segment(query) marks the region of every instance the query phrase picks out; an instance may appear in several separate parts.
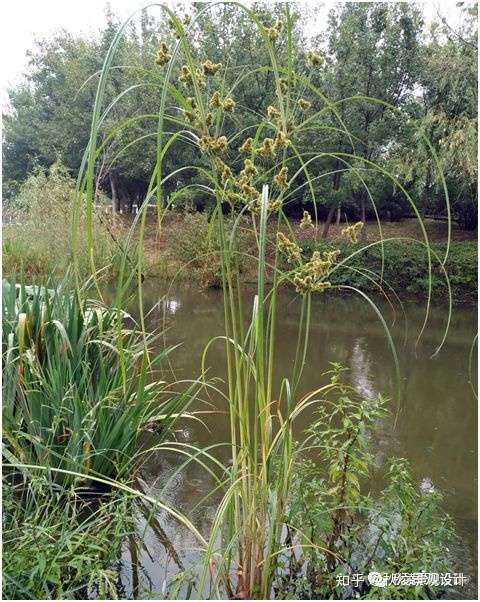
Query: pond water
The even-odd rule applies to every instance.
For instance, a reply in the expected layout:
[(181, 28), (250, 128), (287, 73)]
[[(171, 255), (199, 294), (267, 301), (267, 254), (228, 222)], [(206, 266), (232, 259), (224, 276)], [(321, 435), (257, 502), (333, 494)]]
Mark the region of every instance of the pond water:
[[(374, 494), (383, 488), (381, 473), (387, 459), (393, 455), (408, 458), (417, 483), (431, 483), (445, 494), (445, 508), (454, 518), (461, 543), (455, 553), (457, 564), (451, 571), (464, 573), (472, 577), (471, 584), (451, 593), (452, 597), (468, 599), (475, 597), (477, 545), (477, 405), (469, 379), (469, 353), (477, 328), (475, 311), (471, 308), (455, 308), (445, 346), (435, 358), (431, 357), (442, 337), (448, 315), (445, 307), (434, 307), (422, 339), (416, 347), (415, 342), (424, 317), (424, 303), (404, 303), (404, 315), (399, 307), (395, 316), (389, 306), (378, 302), (392, 332), (400, 362), (401, 405), (396, 425), (392, 419), (382, 421), (378, 426), (374, 442), (375, 470), (370, 486)], [(390, 409), (394, 415), (397, 408), (395, 400), (396, 382), (393, 360), (382, 325), (371, 308), (360, 298), (319, 295), (313, 300), (310, 344), (299, 393), (311, 391), (327, 380), (323, 373), (329, 369), (329, 362), (339, 362), (349, 369), (351, 381), (360, 393), (368, 398), (381, 393), (391, 398)], [(201, 354), (210, 338), (222, 334), (223, 315), (222, 293), (218, 291), (200, 291), (194, 288), (162, 289), (160, 285), (150, 282), (145, 285), (145, 310), (151, 310), (147, 322), (148, 329), (162, 329), (167, 325), (166, 342), (182, 344), (169, 356), (175, 379), (192, 379), (199, 375)], [(132, 563), (132, 550), (127, 545), (123, 559), (122, 581), (129, 592), (140, 586), (160, 593), (164, 582), (181, 568), (188, 570), (197, 561), (196, 542), (167, 515), (157, 515), (158, 522), (146, 528), (146, 549), (133, 551), (133, 558), (139, 556), (139, 563)], [(198, 527), (206, 533), (218, 504), (218, 497), (212, 497), (197, 507), (213, 486), (212, 479), (198, 464), (192, 463), (171, 481), (163, 498), (190, 516)], [(294, 355), (300, 304), (297, 296), (286, 290), (280, 297), (278, 322), (276, 378), (290, 374)], [(217, 405), (217, 412), (201, 416), (207, 427), (193, 421), (181, 425), (177, 435), (180, 440), (203, 447), (216, 443), (228, 442), (229, 432), (224, 405), (212, 398), (209, 402)], [(183, 460), (176, 455), (164, 452), (152, 455), (143, 470), (144, 485), (152, 495), (159, 494), (168, 478)], [(209, 376), (224, 376), (225, 347), (219, 342), (213, 345), (208, 356)], [(311, 418), (306, 415), (297, 427), (299, 437)], [(216, 451), (223, 461), (229, 459), (226, 447)], [(197, 404), (196, 409), (213, 410), (211, 406)], [(251, 295), (246, 294), (246, 303), (251, 302)], [(165, 547), (165, 536), (171, 542)]]

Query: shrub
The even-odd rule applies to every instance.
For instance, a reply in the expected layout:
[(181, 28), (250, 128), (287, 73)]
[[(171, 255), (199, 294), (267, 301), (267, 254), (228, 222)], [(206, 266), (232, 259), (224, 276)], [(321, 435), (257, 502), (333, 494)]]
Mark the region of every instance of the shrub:
[[(211, 222), (207, 213), (185, 213), (180, 224), (172, 227), (170, 235), (170, 243), (173, 255), (183, 266), (189, 276), (192, 274), (201, 281), (202, 285), (208, 287), (221, 287), (221, 269), (222, 265), (220, 236), (218, 222)], [(244, 254), (248, 249), (249, 233), (246, 233), (244, 220), (240, 220), (237, 230), (235, 246), (236, 250), (235, 260), (237, 274), (245, 273), (249, 262)], [(224, 217), (227, 237), (231, 235), (235, 220), (231, 217)]]
[[(390, 241), (384, 245), (384, 281), (396, 290), (399, 295), (414, 297), (428, 294), (428, 263), (425, 247), (420, 244), (406, 244), (403, 240)], [(450, 247), (450, 253), (445, 267), (449, 277), (454, 300), (461, 302), (475, 302), (477, 295), (477, 250), (475, 242), (453, 242)], [(378, 283), (382, 267), (382, 253), (380, 245), (375, 245), (358, 254), (331, 274), (331, 284), (347, 284), (369, 292), (378, 293), (379, 289), (372, 281), (372, 272), (376, 274)], [(361, 248), (360, 244), (355, 245), (343, 242), (338, 242), (305, 240), (299, 243), (307, 254), (316, 249), (322, 250), (341, 249), (340, 261)], [(445, 299), (448, 293), (445, 277), (437, 261), (432, 256), (432, 294), (434, 298)], [(446, 250), (445, 244), (433, 244), (432, 248), (442, 259)], [(390, 293), (387, 286), (385, 293)], [(367, 276), (366, 270), (370, 270)]]
[[(47, 171), (38, 171), (31, 175), (22, 186), (18, 195), (8, 209), (12, 222), (4, 230), (3, 255), (3, 267), (6, 274), (23, 271), (28, 275), (35, 276), (55, 274), (59, 277), (63, 277), (72, 262), (71, 231), (73, 202), (75, 193), (75, 183), (61, 164), (56, 163)], [(94, 257), (97, 268), (102, 268), (113, 263), (118, 250), (109, 233), (105, 218), (96, 212), (94, 223)], [(85, 216), (81, 216), (79, 234), (79, 264), (84, 275), (89, 273), (89, 257), (86, 246), (85, 223)]]

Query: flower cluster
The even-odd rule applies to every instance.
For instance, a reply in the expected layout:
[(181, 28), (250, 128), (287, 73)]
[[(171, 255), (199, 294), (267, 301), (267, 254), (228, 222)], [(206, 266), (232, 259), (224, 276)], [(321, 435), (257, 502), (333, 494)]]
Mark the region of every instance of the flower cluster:
[(274, 176), (274, 181), (280, 189), (281, 188), (287, 188), (288, 184), (288, 167), (284, 166), (280, 170), (278, 174)]
[(300, 229), (305, 230), (311, 227), (313, 228), (313, 224), (311, 216), (309, 212), (305, 211), (304, 210), (302, 219), (300, 223)]
[(280, 130), (277, 133), (274, 143), (275, 148), (280, 149), (289, 147), (290, 141), (288, 137), (287, 134)]
[(155, 62), (158, 65), (163, 66), (169, 62), (171, 58), (171, 55), (168, 46), (164, 43), (162, 42), (159, 49), (158, 49), (156, 57)]
[(216, 163), (217, 167), (220, 172), (220, 177), (222, 184), (226, 185), (230, 180), (230, 182), (234, 181), (234, 176), (232, 171), (230, 167), (226, 164), (219, 158), (217, 158)]
[(285, 255), (288, 263), (299, 262), (301, 261), (301, 250), (299, 246), (294, 242), (289, 240), (282, 232), (277, 232), (277, 246), (280, 252)]
[[(261, 209), (261, 205), (262, 199), (261, 193), (258, 193), (256, 197), (246, 204), (248, 208), (253, 214), (259, 214)], [(282, 206), (282, 200), (278, 199), (268, 201), (267, 211), (270, 213), (278, 212)]]
[(247, 158), (244, 162), (244, 169), (240, 172), (240, 176), (244, 176), (248, 178), (249, 178), (258, 174), (258, 171), (251, 160)]
[(238, 149), (240, 153), (248, 154), (252, 152), (253, 150), (253, 138), (249, 137), (244, 141), (244, 142)]
[(282, 94), (287, 94), (289, 87), (289, 81), (285, 78), (280, 78), (279, 81), (279, 87)]
[(257, 151), (261, 156), (266, 157), (275, 155), (275, 141), (271, 138), (265, 138), (263, 141), (262, 145)]
[(346, 227), (341, 230), (341, 235), (349, 239), (353, 243), (358, 243), (358, 236), (361, 231), (363, 227), (363, 222), (358, 222), (354, 224)]
[(216, 109), (221, 107), (222, 105), (222, 101), (221, 96), (219, 91), (215, 91), (210, 100), (209, 105), (211, 108)]
[(270, 104), (267, 108), (267, 115), (269, 120), (272, 121), (279, 119), (281, 115), (280, 111), (278, 109), (271, 105)]
[(279, 198), (275, 199), (268, 202), (268, 212), (270, 213), (274, 213), (279, 212), (283, 204), (282, 200)]
[(323, 64), (323, 60), (320, 54), (317, 53), (313, 51), (309, 51), (307, 56), (309, 64), (313, 67), (319, 67)]
[(215, 109), (222, 109), (227, 112), (234, 112), (236, 104), (232, 98), (228, 97), (222, 100), (222, 98), (219, 91), (215, 91), (210, 100), (209, 103), (210, 108)]
[(278, 38), (283, 28), (283, 23), (280, 21), (278, 19), (272, 27), (266, 28), (266, 32), (268, 36), (271, 41), (276, 41)]
[(224, 99), (222, 106), (223, 110), (227, 112), (234, 112), (236, 104), (234, 100), (232, 98), (228, 97)]
[(332, 266), (338, 257), (339, 251), (332, 251), (320, 253), (320, 251), (314, 251), (310, 260), (298, 269), (293, 279), (297, 293), (305, 294), (311, 292), (321, 292), (331, 287), (331, 283), (324, 279), (329, 273)]
[(306, 111), (310, 109), (312, 105), (312, 103), (305, 99), (301, 98), (298, 100), (298, 104), (302, 110)]
[(202, 152), (206, 152), (210, 150), (216, 153), (224, 151), (227, 147), (228, 143), (226, 136), (221, 136), (217, 138), (212, 137), (208, 135), (203, 135), (199, 140), (199, 145)]
[(191, 70), (187, 65), (183, 65), (180, 72), (179, 79), (185, 86), (189, 86), (193, 85), (194, 79), (195, 78), (197, 82), (200, 87), (205, 87), (205, 81), (202, 72), (198, 69), (193, 72)]
[(209, 59), (208, 59), (202, 64), (203, 71), (206, 76), (214, 76), (222, 66), (222, 64), (220, 63), (214, 63)]

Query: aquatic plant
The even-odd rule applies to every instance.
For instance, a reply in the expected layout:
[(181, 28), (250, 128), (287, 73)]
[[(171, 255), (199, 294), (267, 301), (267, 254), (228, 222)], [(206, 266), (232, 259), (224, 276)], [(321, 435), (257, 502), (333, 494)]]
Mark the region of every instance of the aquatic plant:
[(2, 340), (3, 366), (3, 434), (6, 445), (18, 462), (78, 473), (83, 477), (52, 471), (52, 480), (89, 486), (91, 476), (130, 479), (137, 468), (139, 438), (147, 428), (155, 429), (158, 444), (170, 437), (172, 425), (196, 395), (192, 384), (178, 394), (172, 393), (172, 387), (158, 380), (158, 368), (171, 350), (166, 348), (155, 357), (148, 357), (145, 348), (150, 349), (157, 337), (140, 333), (131, 317), (124, 313), (120, 316), (97, 301), (84, 299), (82, 294), (73, 294), (61, 286), (50, 289), (46, 286), (27, 286), (23, 281), (18, 285), (14, 279), (3, 283), (3, 317)]
[[(428, 289), (425, 318), (420, 337), (428, 319), (431, 300), (432, 257), (443, 267), (448, 255), (448, 244), (444, 259), (434, 256), (420, 215), (411, 196), (394, 175), (387, 172), (383, 166), (355, 154), (354, 141), (345, 126), (338, 108), (312, 82), (313, 68), (321, 68), (323, 57), (311, 51), (305, 58), (307, 73), (294, 71), (291, 16), (286, 2), (283, 26), (266, 27), (251, 9), (235, 3), (255, 24), (269, 56), (270, 64), (258, 68), (273, 75), (272, 98), (265, 115), (253, 114), (254, 125), (228, 136), (223, 131), (226, 108), (222, 99), (234, 100), (237, 83), (255, 74), (255, 69), (238, 76), (231, 86), (219, 83), (222, 66), (208, 58), (197, 64), (188, 32), (208, 7), (201, 8), (186, 26), (167, 5), (158, 5), (169, 18), (179, 38), (166, 65), (158, 112), (157, 156), (148, 191), (127, 239), (128, 248), (138, 227), (136, 254), (140, 328), (145, 331), (142, 285), (143, 247), (147, 204), (155, 199), (159, 231), (168, 209), (162, 189), (170, 178), (179, 178), (184, 170), (197, 170), (203, 181), (197, 187), (214, 199), (209, 238), (218, 234), (221, 284), (224, 302), (224, 326), (222, 335), (214, 338), (204, 351), (201, 373), (206, 384), (208, 350), (215, 340), (224, 341), (226, 354), (225, 398), (229, 411), (231, 464), (222, 466), (219, 486), (225, 494), (213, 519), (208, 542), (201, 541), (204, 560), (196, 585), (198, 597), (271, 598), (281, 555), (287, 545), (286, 524), (295, 467), (293, 424), (300, 413), (319, 405), (330, 392), (342, 389), (338, 379), (320, 383), (318, 389), (300, 397), (297, 389), (308, 353), (311, 295), (344, 290), (360, 295), (374, 311), (383, 325), (395, 361), (395, 349), (386, 322), (372, 299), (353, 285), (332, 283), (331, 276), (341, 268), (348, 269), (349, 260), (372, 246), (381, 248), (382, 262), (379, 287), (383, 290), (383, 239), (339, 259), (337, 250), (302, 254), (284, 210), (290, 198), (305, 186), (310, 192), (316, 212), (314, 179), (312, 172), (324, 157), (333, 158), (363, 185), (378, 218), (373, 195), (361, 173), (363, 169), (375, 170), (391, 180), (404, 195), (420, 222), (427, 261)], [(77, 216), (85, 197), (89, 249), (94, 249), (92, 226), (93, 186), (101, 128), (109, 108), (105, 108), (105, 89), (119, 40), (128, 20), (114, 36), (100, 74), (93, 114), (90, 141), (78, 180)], [(289, 283), (300, 293), (301, 310), (291, 374), (275, 379), (278, 290)], [(303, 132), (322, 128), (322, 117), (329, 115), (336, 119), (336, 127), (352, 150), (335, 152), (318, 149), (300, 152), (297, 143)], [(172, 144), (194, 144), (203, 160), (202, 167), (185, 166), (165, 175), (162, 161)], [(244, 254), (257, 263), (256, 289), (251, 314), (247, 316), (239, 285), (239, 261)], [(176, 122), (167, 110), (167, 99), (183, 110), (196, 112), (181, 132), (167, 133), (166, 122)], [(247, 215), (256, 241), (255, 247), (244, 253), (238, 249), (238, 224)], [(117, 314), (122, 308), (126, 281), (131, 282), (126, 250), (122, 259), (115, 303)], [(273, 43), (285, 35), (286, 49), (285, 66), (280, 66)], [(395, 113), (395, 108), (374, 99), (356, 96), (343, 102), (378, 103)], [(233, 228), (227, 233), (224, 211), (226, 207), (235, 208)], [(218, 461), (205, 450), (192, 451), (192, 461), (201, 453), (219, 468)], [(334, 554), (333, 541), (324, 541), (324, 554)], [(356, 241), (359, 227), (354, 226), (345, 234)], [(268, 236), (267, 221), (273, 224), (273, 244)], [(283, 269), (282, 254), (290, 260), (289, 269)], [(78, 244), (74, 219), (73, 237), (74, 249)], [(144, 351), (148, 356), (148, 336), (144, 336)], [(217, 119), (206, 110), (206, 106), (217, 112)], [(95, 275), (95, 261), (92, 253), (91, 268)], [(266, 286), (267, 271), (272, 285)], [(177, 80), (175, 66), (181, 65)], [(310, 111), (314, 103), (320, 109)]]
[(3, 530), (2, 595), (4, 599), (86, 599), (94, 597), (98, 599), (116, 599), (118, 595), (116, 563), (119, 559), (124, 538), (134, 531), (133, 497), (115, 493), (99, 502), (91, 499), (82, 499), (72, 490), (54, 489), (45, 475), (23, 473), (21, 478), (14, 479), (4, 467), (2, 484)]

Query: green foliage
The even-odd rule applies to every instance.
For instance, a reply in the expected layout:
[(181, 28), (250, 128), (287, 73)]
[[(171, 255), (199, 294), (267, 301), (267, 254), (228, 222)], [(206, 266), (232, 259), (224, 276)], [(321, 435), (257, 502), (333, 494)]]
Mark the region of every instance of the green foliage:
[[(418, 488), (413, 483), (407, 462), (401, 458), (391, 460), (386, 473), (387, 485), (381, 494), (364, 493), (374, 465), (370, 451), (372, 438), (378, 425), (386, 416), (383, 398), (363, 400), (350, 388), (340, 385), (339, 397), (324, 403), (304, 445), (310, 452), (296, 467), (288, 518), (290, 541), (296, 547), (284, 564), (284, 573), (278, 580), (279, 597), (299, 599), (399, 599), (432, 597), (434, 590), (426, 586), (404, 587), (389, 584), (386, 588), (374, 587), (366, 580), (342, 586), (336, 576), (358, 574), (367, 576), (370, 571), (391, 574), (427, 571), (440, 572), (448, 570), (448, 545), (454, 540), (451, 519), (441, 513), (442, 496), (431, 487)], [(334, 379), (340, 378), (341, 368), (334, 365)], [(312, 453), (318, 454), (318, 459), (312, 460)]]
[[(130, 478), (137, 467), (138, 440), (146, 428), (155, 428), (158, 444), (170, 435), (170, 429), (178, 416), (193, 399), (192, 386), (182, 393), (174, 394), (154, 378), (154, 370), (162, 359), (167, 356), (169, 348), (148, 361), (147, 353), (156, 338), (141, 333), (128, 315), (108, 309), (98, 302), (82, 300), (61, 288), (29, 287), (12, 281), (3, 284), (3, 318), (2, 341), (3, 365), (3, 430), (7, 446), (18, 462), (46, 466), (55, 470), (51, 473), (54, 482), (90, 485), (90, 475), (111, 478)], [(61, 471), (79, 472), (83, 477)]]
[[(314, 249), (306, 257), (281, 228), (292, 230), (283, 207), (303, 200), (303, 187), (314, 193), (315, 169), (346, 169), (345, 182), (364, 219), (369, 189), (388, 200), (390, 192), (377, 183), (386, 163), (391, 117), (382, 102), (401, 101), (412, 86), (420, 25), (417, 10), (406, 5), (342, 7), (334, 24), (331, 68), (343, 68), (347, 84), (359, 80), (362, 94), (332, 105), (322, 92), (324, 58), (317, 52), (304, 52), (295, 36), (296, 16), (285, 3), (278, 22), (239, 4), (233, 7), (245, 16), (240, 30), (252, 37), (256, 54), (267, 64), (239, 63), (229, 69), (215, 47), (218, 35), (204, 36), (212, 43), (203, 49), (201, 31), (211, 22), (197, 5), (192, 29), (162, 5), (170, 24), (163, 20), (153, 34), (144, 14), (142, 36), (150, 41), (145, 55), (128, 23), (116, 36), (111, 22), (102, 40), (108, 52), (98, 79), (87, 152), (77, 180), (85, 197), (75, 197), (78, 219), (72, 223), (74, 254), (80, 246), (81, 207), (93, 210), (97, 189), (108, 176), (113, 195), (121, 164), (130, 182), (143, 178), (142, 201), (155, 200), (159, 231), (168, 210), (164, 200), (194, 186), (212, 197), (211, 217), (188, 216), (176, 251), (213, 275), (224, 291), (224, 331), (208, 343), (202, 356), (201, 381), (209, 394), (207, 355), (211, 344), (225, 344), (225, 398), (230, 428), (230, 458), (223, 464), (208, 450), (185, 446), (186, 462), (200, 460), (224, 495), (215, 513), (207, 541), (188, 519), (170, 510), (194, 534), (202, 550), (202, 565), (195, 586), (197, 596), (266, 599), (277, 583), (285, 591), (335, 592), (334, 574), (348, 565), (417, 567), (419, 559), (441, 561), (440, 552), (450, 528), (442, 518), (432, 537), (423, 531), (436, 511), (436, 503), (423, 504), (401, 463), (393, 466), (382, 513), (361, 487), (370, 470), (369, 429), (383, 417), (383, 400), (360, 400), (352, 387), (343, 383), (338, 365), (327, 383), (302, 396), (298, 391), (308, 352), (312, 296), (330, 287), (336, 274), (344, 275), (335, 250)], [(130, 475), (138, 457), (139, 434), (149, 426), (156, 426), (162, 438), (192, 398), (193, 386), (173, 398), (155, 379), (152, 339), (146, 332), (141, 279), (146, 221), (145, 212), (133, 223), (129, 238), (138, 233), (136, 252), (140, 329), (121, 312), (134, 273), (122, 258), (114, 312), (81, 299), (81, 259), (73, 257), (77, 287), (75, 296), (11, 285), (5, 292), (4, 371), (7, 458), (69, 471), (55, 480), (75, 486), (99, 475), (121, 477)], [(277, 380), (278, 291), (283, 280), (292, 280), (302, 299), (295, 353), (290, 373)], [(310, 446), (321, 453), (318, 475), (307, 468), (297, 471), (293, 426), (300, 413), (331, 406), (332, 412), (321, 412), (302, 449)], [(242, 265), (242, 220), (225, 216), (240, 211), (252, 234), (247, 252), (256, 260), (256, 292), (249, 321), (244, 311), (243, 293), (237, 285)], [(154, 87), (154, 115), (139, 113), (135, 90)], [(134, 148), (137, 154), (147, 138), (151, 144), (137, 163), (128, 163), (126, 150)], [(95, 236), (91, 221), (85, 221), (88, 246), (94, 260)], [(243, 106), (258, 80), (259, 106)], [(292, 553), (296, 546), (313, 553), (306, 563)], [(122, 78), (124, 60), (132, 70), (134, 86)], [(347, 229), (350, 239), (356, 242), (362, 222)], [(399, 78), (395, 58), (399, 54), (406, 65)], [(314, 521), (308, 540), (303, 531), (309, 520)], [(335, 132), (327, 146), (319, 134)], [(285, 550), (292, 550), (286, 579)], [(299, 565), (308, 567), (303, 580), (298, 579)], [(339, 181), (332, 181), (332, 190), (339, 193)], [(212, 249), (220, 264), (209, 261)], [(379, 103), (368, 97), (380, 91)], [(284, 255), (290, 263), (287, 269), (280, 261)], [(379, 311), (391, 347), (391, 336)], [(145, 119), (144, 129), (131, 128)], [(394, 544), (401, 534), (405, 547)], [(310, 489), (320, 474), (317, 491)], [(394, 531), (385, 533), (388, 520)], [(422, 277), (431, 282), (429, 270)]]
[[(212, 221), (206, 213), (186, 213), (182, 218), (181, 223), (173, 225), (169, 238), (169, 244), (173, 257), (183, 265), (180, 276), (199, 279), (203, 286), (216, 288), (221, 286), (222, 249), (218, 222)], [(245, 255), (248, 252), (252, 237), (248, 231), (246, 221), (242, 220), (237, 224), (236, 241), (237, 264), (236, 269), (238, 276), (244, 276), (249, 263)], [(228, 217), (225, 221), (225, 228), (227, 236), (231, 235), (236, 219)]]
[(436, 152), (447, 183), (454, 217), (465, 230), (474, 230), (477, 226), (478, 205), (477, 196), (478, 177), (477, 162), (477, 84), (478, 73), (477, 20), (466, 5), (463, 9), (464, 18), (458, 30), (453, 30), (445, 23), (432, 25), (429, 42), (422, 50), (419, 82), (423, 88), (423, 106), (412, 105), (409, 109), (416, 119), (417, 131), (407, 131), (396, 141), (391, 151), (391, 161), (419, 197), (427, 212), (444, 213), (443, 200), (439, 183), (434, 176), (435, 166), (429, 146), (417, 135), (420, 131)]
[[(374, 201), (396, 218), (407, 208), (392, 185), (378, 197), (375, 189), (386, 187), (384, 175), (368, 169), (362, 159), (374, 160), (405, 176), (420, 208), (429, 213), (444, 213), (446, 201), (430, 151), (418, 133), (424, 134), (440, 156), (458, 222), (465, 228), (475, 228), (477, 211), (476, 186), (476, 48), (474, 19), (466, 13), (463, 27), (457, 32), (438, 25), (429, 38), (424, 38), (422, 14), (416, 5), (405, 3), (347, 3), (330, 10), (327, 33), (309, 40), (306, 26), (316, 18), (305, 9), (291, 11), (291, 40), (280, 34), (271, 43), (280, 64), (286, 65), (290, 45), (294, 73), (307, 78), (337, 104), (337, 113), (348, 130), (348, 136), (333, 114), (324, 114), (320, 128), (314, 118), (297, 134), (298, 151), (308, 153), (314, 145), (327, 153), (308, 166), (314, 183), (308, 186), (306, 173), (298, 176), (299, 191), (289, 199), (289, 211), (298, 213), (304, 203), (315, 202), (321, 217), (331, 216), (338, 205), (352, 220), (372, 211), (372, 205), (359, 174), (375, 192)], [(46, 169), (58, 159), (73, 173), (77, 173), (88, 140), (90, 115), (102, 60), (121, 22), (109, 11), (106, 26), (98, 35), (87, 37), (58, 32), (50, 39), (40, 41), (32, 54), (27, 79), (10, 91), (10, 106), (4, 116), (4, 196), (12, 199), (37, 164)], [(130, 23), (117, 43), (114, 67), (105, 86), (105, 102), (115, 101), (99, 127), (99, 163), (95, 183), (117, 203), (140, 204), (149, 186), (150, 167), (155, 160), (158, 100), (165, 76), (154, 61), (161, 42), (171, 50), (178, 40), (167, 19), (142, 11), (139, 25)], [(193, 61), (200, 63), (208, 56), (215, 64), (229, 57), (229, 68), (223, 72), (219, 92), (234, 91), (236, 108), (221, 124), (228, 139), (241, 127), (252, 134), (259, 114), (266, 113), (270, 100), (265, 92), (276, 83), (273, 72), (264, 68), (271, 56), (253, 21), (233, 5), (214, 6), (205, 11), (195, 4), (190, 17), (197, 17), (187, 31), (196, 41), (190, 50)], [(207, 166), (191, 143), (172, 147), (163, 159), (164, 173), (171, 175), (163, 185), (165, 195), (174, 193), (187, 184), (206, 184), (195, 168)], [(322, 104), (311, 88), (299, 82), (289, 82), (292, 104), (302, 99), (312, 106), (307, 110), (295, 109), (294, 122), (315, 114)], [(255, 11), (268, 29), (282, 18), (283, 6), (256, 3)], [(164, 114), (165, 126), (171, 134), (182, 132), (184, 107)], [(321, 64), (312, 75), (304, 48), (315, 51)], [(383, 102), (413, 117), (413, 129)], [(177, 60), (172, 66), (172, 82), (180, 76), (181, 64)], [(351, 150), (354, 143), (357, 162), (337, 155)], [(292, 172), (301, 165), (294, 157), (290, 162)], [(189, 201), (186, 193), (178, 198), (178, 205)], [(200, 207), (207, 197), (202, 195), (195, 199)], [(382, 102), (363, 100), (360, 95), (374, 98)]]
[(117, 585), (117, 573), (113, 567), (120, 557), (122, 541), (134, 530), (132, 507), (133, 501), (124, 495), (111, 494), (96, 502), (83, 500), (71, 491), (56, 490), (51, 488), (46, 477), (25, 474), (15, 480), (4, 469), (3, 488), (3, 530), (2, 599), (87, 599), (93, 596), (99, 599), (114, 599), (118, 598)]
[[(16, 197), (8, 202), (4, 208), (11, 221), (4, 229), (3, 246), (3, 270), (7, 274), (24, 272), (31, 276), (49, 276), (53, 273), (62, 278), (72, 263), (71, 233), (72, 215), (75, 197), (75, 184), (64, 167), (58, 163), (54, 163), (48, 171), (38, 170), (22, 184)], [(97, 214), (95, 221), (95, 246), (94, 257), (99, 268), (109, 267), (112, 274), (112, 266), (118, 253), (118, 249), (111, 236), (105, 218)], [(90, 269), (85, 233), (85, 216), (82, 210), (80, 241), (77, 258), (83, 274), (88, 274)]]
[[(392, 240), (384, 243), (383, 284), (379, 278), (382, 271), (382, 252), (380, 244), (367, 248), (351, 258), (331, 274), (331, 284), (348, 284), (372, 293), (381, 293), (380, 284), (387, 295), (391, 296), (391, 286), (401, 298), (426, 296), (428, 292), (428, 263), (424, 246), (419, 243)], [(477, 247), (476, 242), (452, 242), (445, 268), (449, 277), (454, 300), (461, 302), (474, 302), (477, 297)], [(341, 253), (339, 261), (362, 249), (363, 244), (352, 245), (345, 242), (309, 241), (300, 241), (304, 253), (311, 253), (314, 249), (325, 250), (340, 249)], [(448, 291), (444, 272), (433, 258), (432, 273), (432, 293), (436, 299), (447, 299)], [(432, 248), (441, 258), (445, 255), (445, 244), (433, 244)]]

